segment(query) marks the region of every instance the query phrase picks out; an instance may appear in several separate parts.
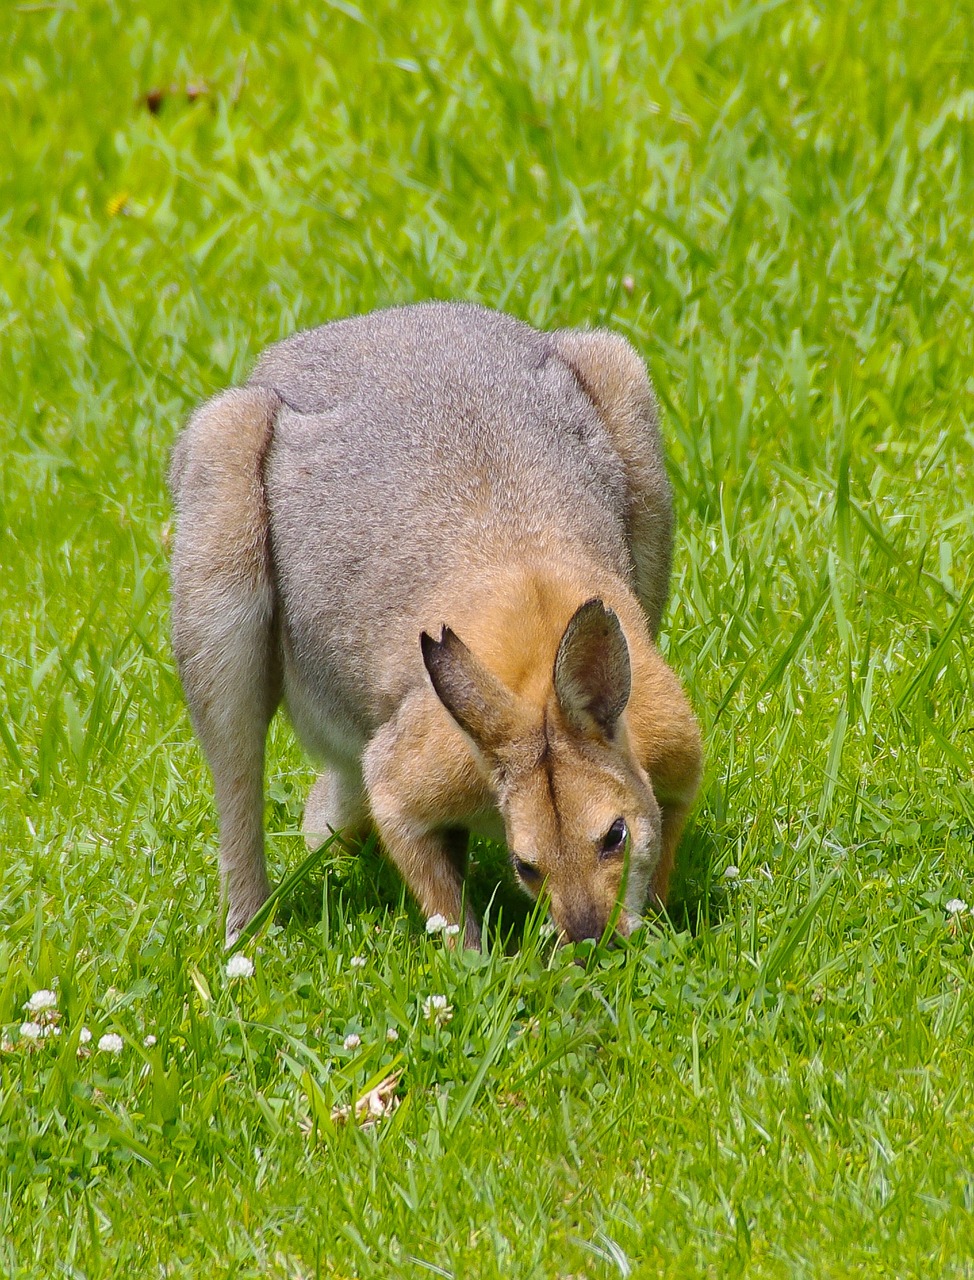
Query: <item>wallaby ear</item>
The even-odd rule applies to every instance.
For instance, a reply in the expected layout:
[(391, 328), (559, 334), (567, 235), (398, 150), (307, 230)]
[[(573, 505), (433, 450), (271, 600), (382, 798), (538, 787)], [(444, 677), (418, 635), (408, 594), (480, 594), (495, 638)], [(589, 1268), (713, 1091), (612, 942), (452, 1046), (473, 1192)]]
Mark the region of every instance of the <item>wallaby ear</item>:
[(560, 710), (571, 727), (586, 735), (596, 731), (609, 739), (613, 736), (617, 722), (629, 700), (631, 689), (631, 667), (627, 642), (616, 614), (598, 599), (591, 599), (581, 606), (569, 621), (558, 648), (554, 669), (554, 687)]
[(435, 692), (456, 723), (485, 755), (493, 758), (515, 734), (519, 718), (517, 701), (513, 693), (485, 668), (450, 628), (443, 626), (440, 639), (436, 640), (423, 631), (420, 638), (424, 662)]

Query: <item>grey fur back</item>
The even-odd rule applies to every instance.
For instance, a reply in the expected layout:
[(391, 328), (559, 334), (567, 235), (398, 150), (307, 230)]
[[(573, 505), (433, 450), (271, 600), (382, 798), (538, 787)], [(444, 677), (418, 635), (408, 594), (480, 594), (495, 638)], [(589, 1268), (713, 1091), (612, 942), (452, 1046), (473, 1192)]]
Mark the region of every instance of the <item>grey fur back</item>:
[[(570, 367), (556, 354), (554, 338), (507, 316), (470, 305), (436, 303), (371, 313), (297, 334), (262, 355), (250, 383), (273, 390), (283, 402), (265, 464), (265, 482), (289, 703), (300, 733), (314, 744), (315, 726), (301, 723), (302, 684), (318, 705), (330, 704), (336, 722), (358, 727), (360, 740), (346, 742), (350, 760), (411, 684), (425, 680), (418, 644), (419, 632), (452, 620), (444, 614), (460, 590), (476, 599), (479, 571), (502, 559), (536, 565), (566, 553), (632, 576), (624, 520), (626, 485), (625, 469), (592, 402)], [(339, 745), (326, 733), (330, 754)]]

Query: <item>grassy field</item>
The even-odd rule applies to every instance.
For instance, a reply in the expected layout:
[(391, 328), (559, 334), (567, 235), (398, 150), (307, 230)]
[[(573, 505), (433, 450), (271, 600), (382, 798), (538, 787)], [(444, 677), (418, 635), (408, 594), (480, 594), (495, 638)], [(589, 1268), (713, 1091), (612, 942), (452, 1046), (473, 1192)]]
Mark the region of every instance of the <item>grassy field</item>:
[[(969, 0), (726, 3), (698, 0), (665, 9), (630, 3), (239, 3), (188, 5), (8, 2), (0, 60), (0, 618), (0, 1272), (5, 1276), (389, 1277), (974, 1276), (974, 913), (974, 824), (971, 603), (974, 580), (974, 8)], [(437, 297), (481, 300), (543, 326), (608, 324), (630, 337), (649, 362), (664, 406), (680, 529), (664, 646), (705, 723), (708, 774), (687, 838), (672, 919), (608, 953), (553, 951), (539, 920), (519, 908), (498, 849), (479, 848), (478, 893), (515, 934), (483, 955), (453, 954), (426, 931), (380, 858), (328, 852), (246, 949), (254, 974), (229, 978), (220, 944), (212, 789), (181, 700), (167, 641), (165, 464), (177, 429), (198, 400), (244, 376), (261, 346), (298, 328), (380, 305)], [(268, 823), (274, 876), (295, 871), (305, 853), (296, 829), (311, 772), (282, 721), (271, 734)], [(331, 1119), (379, 1079), (399, 1072), (399, 1110), (368, 1129)]]

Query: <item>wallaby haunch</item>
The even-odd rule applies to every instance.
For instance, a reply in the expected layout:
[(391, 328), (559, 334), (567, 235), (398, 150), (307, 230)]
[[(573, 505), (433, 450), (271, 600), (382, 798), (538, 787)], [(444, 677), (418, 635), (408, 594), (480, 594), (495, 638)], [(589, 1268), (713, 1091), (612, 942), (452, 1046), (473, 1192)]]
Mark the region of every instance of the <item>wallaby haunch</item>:
[(664, 902), (680, 833), (700, 779), (699, 729), (679, 683), (654, 646), (669, 583), (673, 518), (652, 388), (641, 360), (625, 340), (608, 332), (537, 331), (513, 318), (472, 305), (432, 303), (380, 311), (300, 333), (264, 352), (247, 386), (218, 395), (196, 412), (175, 446), (170, 477), (178, 517), (172, 559), (173, 643), (191, 714), (212, 771), (220, 820), (220, 865), (230, 943), (269, 895), (263, 841), (263, 767), (266, 730), (282, 698), (305, 748), (325, 767), (308, 799), (303, 828), (311, 844), (335, 830), (357, 836), (373, 829), (426, 914), (462, 924), (467, 945), (479, 945), (480, 929), (462, 894), (468, 832), (503, 837), (523, 887), (546, 896), (554, 922), (569, 940), (601, 936), (612, 921), (627, 934), (648, 898)]

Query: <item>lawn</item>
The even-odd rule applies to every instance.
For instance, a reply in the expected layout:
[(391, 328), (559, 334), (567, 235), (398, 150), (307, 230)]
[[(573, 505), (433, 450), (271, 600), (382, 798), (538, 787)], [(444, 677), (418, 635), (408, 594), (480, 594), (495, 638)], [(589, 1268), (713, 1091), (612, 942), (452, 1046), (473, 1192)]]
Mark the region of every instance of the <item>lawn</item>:
[[(0, 1032), (0, 1271), (4, 1276), (417, 1277), (974, 1276), (974, 751), (972, 607), (974, 580), (974, 7), (969, 0), (640, 4), (629, 2), (204, 3), (7, 3), (0, 60)], [(390, 303), (455, 296), (503, 308), (542, 327), (608, 325), (629, 337), (649, 363), (663, 407), (679, 521), (674, 583), (662, 644), (701, 715), (708, 763), (668, 921), (645, 927), (623, 949), (558, 950), (512, 889), (502, 850), (478, 847), (477, 893), (495, 923), (485, 954), (452, 951), (427, 931), (379, 855), (326, 849), (242, 950), (254, 972), (229, 977), (220, 937), (212, 789), (184, 707), (167, 640), (168, 449), (199, 400), (245, 376), (261, 346), (302, 327)], [(268, 821), (274, 878), (301, 868), (300, 811), (312, 774), (282, 718), (271, 732)], [(371, 1127), (332, 1117), (390, 1074), (401, 1105)]]

